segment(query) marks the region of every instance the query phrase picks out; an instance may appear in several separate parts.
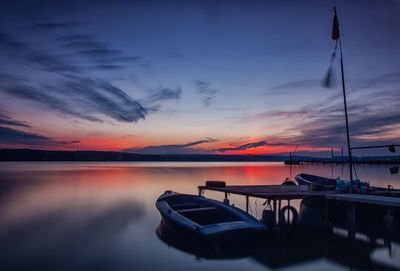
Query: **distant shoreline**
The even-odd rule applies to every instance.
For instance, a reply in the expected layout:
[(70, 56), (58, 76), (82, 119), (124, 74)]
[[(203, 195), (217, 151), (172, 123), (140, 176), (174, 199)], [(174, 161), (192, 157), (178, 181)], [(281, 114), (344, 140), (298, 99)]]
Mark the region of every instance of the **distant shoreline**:
[[(61, 161), (92, 162), (184, 162), (285, 162), (285, 164), (301, 165), (314, 164), (348, 164), (348, 157), (338, 157), (328, 158), (301, 156), (293, 156), (291, 161), (288, 156), (282, 155), (228, 155), (206, 154), (142, 154), (121, 152), (103, 151), (66, 151), (44, 150), (22, 149), (0, 149), (0, 162), (19, 162), (40, 161), (47, 162), (56, 161), (63, 162)], [(353, 157), (354, 164), (388, 164), (400, 164), (400, 156), (380, 156), (378, 157)]]
[(65, 151), (43, 150), (21, 149), (0, 149), (0, 161), (16, 161), (14, 162), (23, 161), (88, 161), (99, 162), (103, 161), (138, 162), (283, 162), (289, 158), (287, 156), (279, 155), (224, 155), (202, 154), (167, 154), (163, 155), (141, 154), (120, 152), (98, 151)]

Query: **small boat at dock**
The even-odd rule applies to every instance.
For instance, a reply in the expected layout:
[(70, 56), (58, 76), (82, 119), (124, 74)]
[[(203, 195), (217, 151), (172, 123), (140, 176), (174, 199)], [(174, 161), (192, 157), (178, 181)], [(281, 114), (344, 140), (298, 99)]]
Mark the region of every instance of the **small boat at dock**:
[(299, 185), (305, 185), (309, 186), (313, 185), (320, 186), (326, 186), (333, 185), (335, 188), (336, 186), (336, 179), (332, 179), (319, 176), (315, 175), (308, 174), (302, 173), (300, 173), (295, 176), (295, 179)]
[[(304, 173), (300, 173), (295, 176), (296, 181), (299, 185), (303, 185), (312, 186), (312, 190), (323, 191), (330, 190), (343, 193), (349, 192), (350, 182), (338, 179), (327, 178), (315, 175), (308, 174)], [(353, 180), (353, 193), (374, 195), (396, 197), (400, 197), (400, 189), (393, 189), (393, 187), (389, 185), (387, 188), (383, 187), (370, 186), (370, 184), (366, 182), (362, 182), (359, 180)]]
[(192, 237), (203, 239), (213, 239), (217, 241), (230, 242), (238, 242), (250, 240), (257, 235), (265, 233), (268, 228), (256, 219), (242, 210), (224, 203), (201, 196), (176, 193), (172, 191), (167, 191), (159, 197), (156, 202), (156, 206), (162, 217), (161, 223), (170, 230), (177, 232), (182, 235), (188, 235)]

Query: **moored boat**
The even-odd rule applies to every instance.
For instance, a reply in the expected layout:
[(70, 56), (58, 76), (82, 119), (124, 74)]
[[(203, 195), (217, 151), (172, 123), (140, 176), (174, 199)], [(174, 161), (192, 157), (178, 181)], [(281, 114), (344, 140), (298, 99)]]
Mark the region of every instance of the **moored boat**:
[(319, 176), (315, 175), (308, 174), (302, 173), (300, 173), (295, 176), (295, 179), (299, 185), (308, 185), (306, 186), (315, 185), (326, 186), (331, 185), (336, 186), (336, 179), (332, 179)]
[[(303, 185), (312, 186), (313, 190), (335, 190), (336, 192), (345, 193), (349, 192), (350, 182), (338, 179), (327, 178), (315, 175), (308, 174), (304, 173), (300, 173), (296, 175), (295, 179), (299, 185)], [(353, 193), (385, 196), (396, 197), (400, 197), (400, 189), (394, 189), (390, 184), (387, 188), (383, 187), (372, 186), (367, 182), (362, 182), (359, 179), (353, 180)]]
[(231, 241), (238, 242), (248, 240), (257, 235), (262, 234), (269, 228), (242, 210), (215, 200), (209, 199), (202, 196), (183, 194), (167, 191), (157, 199), (156, 206), (162, 217), (162, 223), (169, 229), (184, 235), (190, 235), (197, 238), (215, 239), (221, 241)]

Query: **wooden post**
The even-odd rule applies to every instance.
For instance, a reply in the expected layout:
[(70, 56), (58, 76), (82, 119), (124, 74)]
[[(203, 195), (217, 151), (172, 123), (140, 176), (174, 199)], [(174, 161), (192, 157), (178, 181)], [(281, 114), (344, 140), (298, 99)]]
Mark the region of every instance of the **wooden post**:
[(350, 209), (348, 212), (348, 220), (349, 226), (348, 237), (352, 239), (356, 238), (355, 237), (356, 221), (356, 207), (355, 203), (351, 203), (350, 205)]
[(246, 211), (248, 214), (249, 210), (249, 196), (246, 196)]
[(229, 193), (225, 192), (225, 197), (223, 201), (224, 204), (229, 205), (230, 203), (229, 204), (228, 194)]
[(329, 212), (328, 205), (328, 199), (325, 198), (324, 201), (324, 228), (327, 229), (328, 227), (328, 210)]
[(273, 200), (273, 205), (274, 219), (274, 224), (277, 225), (277, 205), (276, 200)]
[(202, 190), (199, 186), (198, 191), (198, 195), (201, 196), (202, 194)]
[(287, 225), (291, 224), (290, 223), (290, 200), (288, 200), (288, 204), (287, 219)]
[(280, 217), (281, 207), (281, 200), (279, 200), (278, 205), (278, 213), (277, 211), (278, 217), (278, 222), (280, 226), (281, 223)]

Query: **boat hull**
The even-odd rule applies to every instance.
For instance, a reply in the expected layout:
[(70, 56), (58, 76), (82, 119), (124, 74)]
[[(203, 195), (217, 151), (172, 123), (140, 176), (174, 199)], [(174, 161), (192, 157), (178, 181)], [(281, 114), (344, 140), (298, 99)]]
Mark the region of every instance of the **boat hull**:
[(156, 206), (160, 213), (162, 218), (162, 224), (170, 231), (178, 233), (192, 238), (218, 242), (248, 242), (265, 234), (268, 228), (250, 215), (239, 209), (213, 200), (198, 196), (173, 193), (173, 191), (163, 195), (156, 201)]

